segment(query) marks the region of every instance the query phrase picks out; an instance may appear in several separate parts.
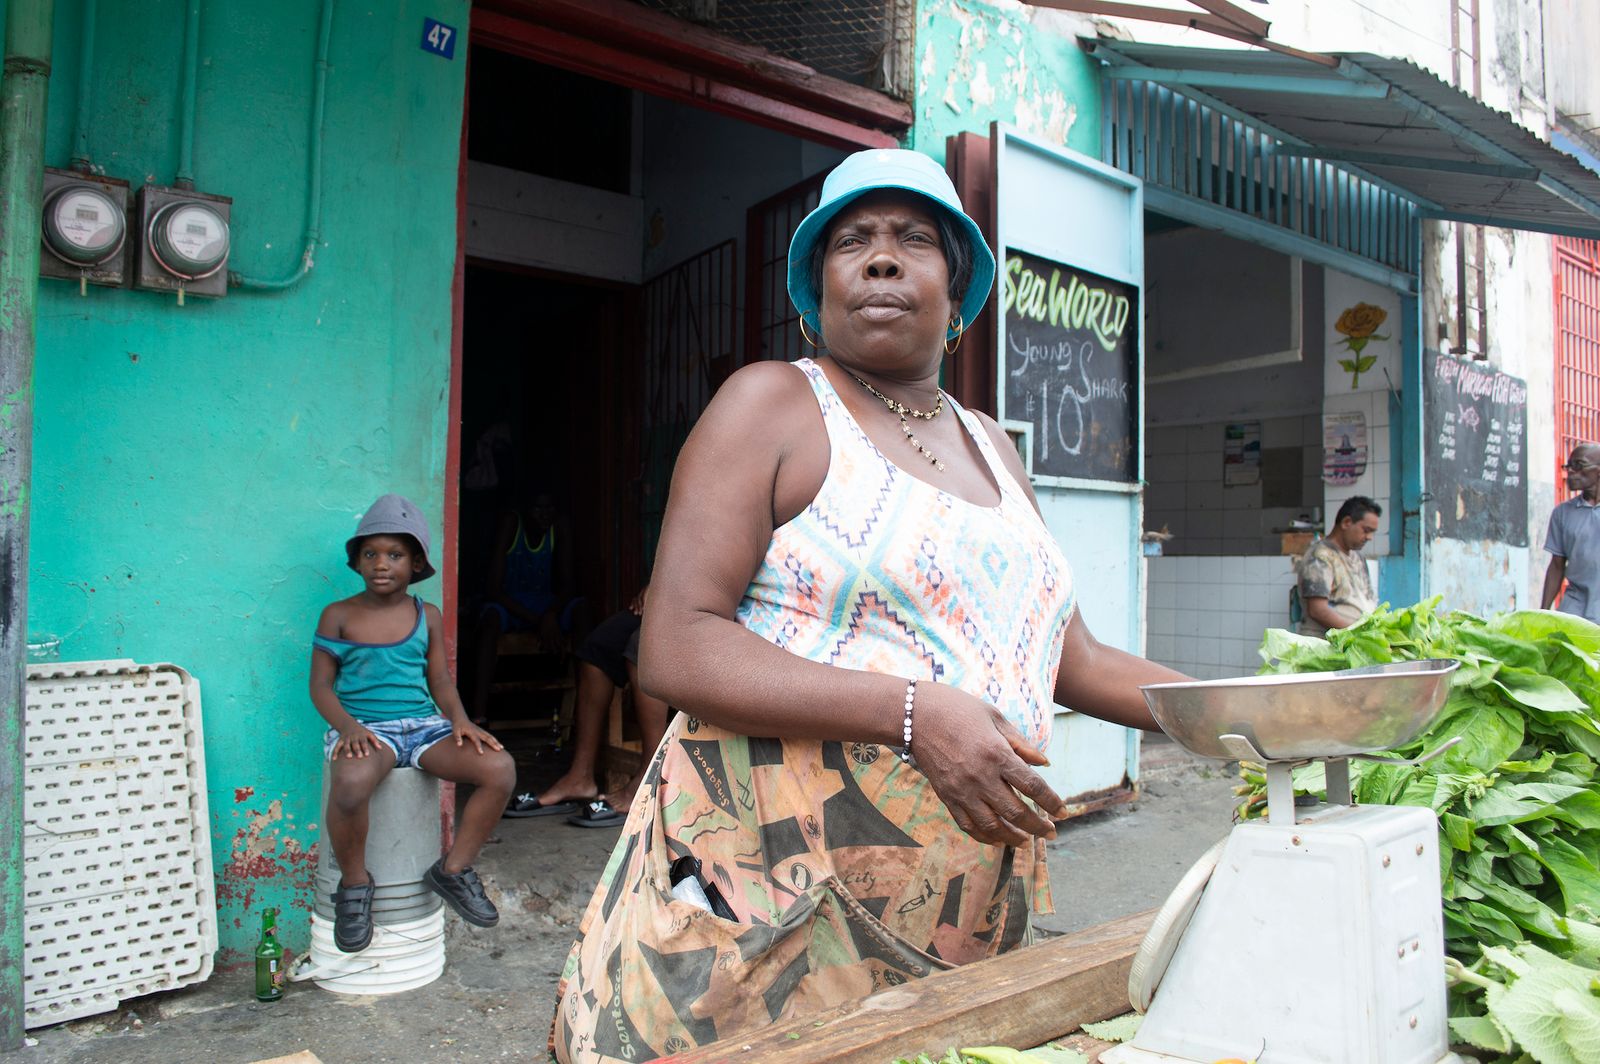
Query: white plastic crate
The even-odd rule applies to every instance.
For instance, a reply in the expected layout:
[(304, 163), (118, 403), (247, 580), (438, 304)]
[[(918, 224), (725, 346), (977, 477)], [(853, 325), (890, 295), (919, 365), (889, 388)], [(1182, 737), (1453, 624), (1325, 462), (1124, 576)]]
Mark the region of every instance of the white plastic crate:
[(31, 664), (27, 671), (24, 842), (25, 941), (24, 990), (26, 1027), (35, 1027), (114, 1010), (121, 1000), (204, 981), (212, 972), (217, 930), (198, 682), (176, 665), (113, 661)]

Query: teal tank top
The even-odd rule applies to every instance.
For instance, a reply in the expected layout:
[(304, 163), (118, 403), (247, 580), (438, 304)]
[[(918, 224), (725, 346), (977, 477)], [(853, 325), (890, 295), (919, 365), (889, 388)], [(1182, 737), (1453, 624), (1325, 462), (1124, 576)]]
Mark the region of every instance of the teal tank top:
[(333, 657), (339, 666), (333, 689), (345, 710), (358, 721), (383, 721), (440, 714), (431, 696), (427, 684), (428, 631), (422, 600), (412, 597), (416, 607), (416, 623), (410, 635), (397, 643), (385, 644), (362, 643), (314, 634), (313, 646)]

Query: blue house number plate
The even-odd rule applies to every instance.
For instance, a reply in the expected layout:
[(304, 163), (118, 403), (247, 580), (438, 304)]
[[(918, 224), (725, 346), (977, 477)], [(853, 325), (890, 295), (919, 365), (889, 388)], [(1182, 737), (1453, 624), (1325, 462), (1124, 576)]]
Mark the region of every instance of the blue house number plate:
[(448, 59), (453, 59), (456, 36), (455, 28), (430, 18), (425, 18), (421, 43), (421, 49)]

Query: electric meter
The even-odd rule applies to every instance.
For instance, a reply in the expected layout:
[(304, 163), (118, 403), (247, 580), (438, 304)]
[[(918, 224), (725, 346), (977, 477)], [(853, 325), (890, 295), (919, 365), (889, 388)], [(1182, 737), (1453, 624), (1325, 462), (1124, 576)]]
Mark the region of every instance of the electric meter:
[(227, 291), (226, 267), (230, 248), (230, 198), (181, 189), (146, 186), (139, 191), (140, 239), (138, 249), (137, 287), (178, 293), (180, 305), (185, 294), (222, 297)]
[(41, 240), (44, 253), (40, 257), (40, 276), (78, 281), (82, 287), (88, 284), (119, 286), (124, 282), (128, 224), (128, 185), (122, 181), (73, 171), (46, 169), (44, 176)]
[(151, 219), (148, 235), (149, 244), (157, 263), (170, 274), (189, 281), (209, 277), (220, 269), (226, 260), (229, 246), (228, 225), (219, 212), (202, 202), (174, 202), (157, 210)]
[(42, 232), (47, 249), (68, 263), (79, 266), (97, 266), (116, 256), (122, 248), (126, 231), (125, 208), (100, 189), (88, 184), (66, 185), (56, 191), (45, 201)]

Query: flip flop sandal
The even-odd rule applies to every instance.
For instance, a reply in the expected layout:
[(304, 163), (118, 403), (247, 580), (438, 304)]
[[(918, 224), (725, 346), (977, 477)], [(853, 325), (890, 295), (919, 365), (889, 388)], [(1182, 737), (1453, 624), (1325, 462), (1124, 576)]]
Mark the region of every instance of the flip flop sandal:
[(605, 828), (619, 826), (625, 822), (626, 814), (615, 809), (603, 798), (588, 803), (584, 810), (567, 818), (567, 823), (584, 828)]
[(584, 804), (578, 800), (564, 800), (542, 805), (536, 793), (526, 792), (515, 796), (507, 806), (502, 815), (506, 818), (518, 818), (576, 814)]

